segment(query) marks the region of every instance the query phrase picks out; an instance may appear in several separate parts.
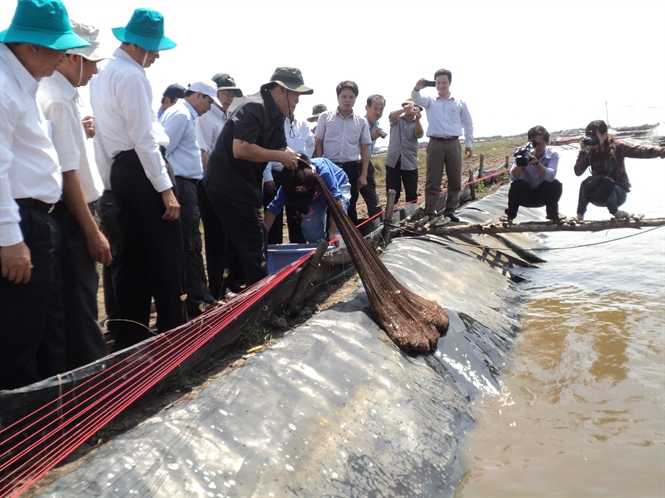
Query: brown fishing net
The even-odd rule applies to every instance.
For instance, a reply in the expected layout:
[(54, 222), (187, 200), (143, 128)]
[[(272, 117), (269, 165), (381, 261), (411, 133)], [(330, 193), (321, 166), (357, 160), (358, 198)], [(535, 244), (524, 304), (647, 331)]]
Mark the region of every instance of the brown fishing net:
[(403, 351), (425, 353), (435, 349), (439, 337), (447, 331), (449, 324), (449, 317), (446, 311), (435, 302), (427, 300), (410, 291), (396, 280), (336, 201), (326, 187), (321, 178), (317, 174), (317, 179), (321, 193), (325, 198), (335, 221), (362, 281), (369, 299), (371, 312), (376, 322)]

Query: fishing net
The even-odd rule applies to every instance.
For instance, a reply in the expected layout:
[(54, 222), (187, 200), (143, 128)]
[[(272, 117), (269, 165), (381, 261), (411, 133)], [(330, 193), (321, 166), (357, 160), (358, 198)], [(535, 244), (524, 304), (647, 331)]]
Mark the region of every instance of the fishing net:
[(356, 269), (363, 283), (370, 302), (370, 310), (375, 321), (391, 338), (399, 348), (407, 352), (426, 353), (435, 349), (439, 338), (447, 331), (449, 324), (449, 315), (438, 303), (422, 298), (399, 283), (384, 265), (374, 250), (364, 238), (327, 189), (322, 179), (317, 174), (319, 188), (327, 203), (352, 259)]

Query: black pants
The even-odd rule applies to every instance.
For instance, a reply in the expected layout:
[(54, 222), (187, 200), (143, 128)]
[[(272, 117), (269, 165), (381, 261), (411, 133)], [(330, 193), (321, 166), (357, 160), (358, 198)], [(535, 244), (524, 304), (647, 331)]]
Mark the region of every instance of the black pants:
[(237, 268), (235, 261), (229, 261), (231, 273), (237, 274), (243, 270), (248, 286), (267, 276), (267, 229), (260, 213), (260, 209), (248, 203), (239, 202), (230, 200), (219, 194), (210, 190), (206, 189), (210, 201), (225, 231), (228, 235), (228, 246), (236, 250), (241, 268)]
[[(294, 209), (287, 205), (285, 208), (286, 212), (289, 237), (289, 243), (306, 243), (300, 227), (300, 218), (296, 213)], [(281, 244), (283, 241), (283, 215), (284, 209), (276, 217), (273, 224), (268, 232), (268, 244)], [(275, 197), (278, 189), (282, 184), (282, 172), (273, 170), (272, 173), (275, 184), (275, 193), (269, 194), (264, 187), (263, 196), (263, 203), (265, 209)]]
[[(67, 370), (72, 370), (106, 356), (106, 349), (103, 333), (98, 323), (97, 293), (99, 284), (99, 275), (97, 269), (97, 262), (89, 256), (85, 234), (67, 206), (62, 201), (57, 203), (53, 214), (59, 224), (61, 232), (61, 245), (62, 283), (64, 311), (64, 329), (66, 344), (65, 362)], [(89, 209), (94, 216), (94, 204), (89, 204)]]
[(206, 278), (202, 252), (202, 239), (200, 229), (201, 218), (199, 213), (197, 185), (198, 181), (176, 176), (177, 196), (180, 207), (180, 221), (184, 250), (185, 272), (185, 291), (187, 295), (186, 306), (189, 316), (198, 316), (201, 312), (201, 305), (212, 300), (207, 290)]
[[(213, 298), (217, 300), (223, 299), (225, 290), (230, 284), (244, 280), (244, 275), (234, 248), (229, 246), (226, 232), (210, 201), (205, 187), (200, 181), (197, 186), (198, 192), (199, 209), (204, 229), (205, 254), (209, 291)], [(231, 271), (231, 267), (235, 269), (235, 274)]]
[(556, 179), (550, 182), (546, 181), (543, 182), (534, 190), (526, 181), (517, 179), (511, 184), (508, 196), (508, 207), (505, 211), (508, 217), (514, 219), (517, 215), (520, 206), (529, 207), (546, 207), (546, 215), (548, 219), (555, 219), (559, 216), (558, 203), (562, 193), (562, 184)]
[(100, 221), (100, 228), (109, 243), (113, 260), (111, 264), (103, 267), (102, 273), (104, 300), (107, 321), (106, 326), (109, 333), (114, 340), (115, 338), (115, 329), (118, 322), (112, 321), (118, 318), (117, 308), (115, 299), (114, 284), (117, 272), (118, 265), (116, 260), (120, 244), (120, 233), (117, 220), (118, 209), (116, 200), (110, 190), (105, 190), (97, 202), (97, 211)]
[(406, 198), (406, 202), (412, 202), (417, 200), (418, 173), (418, 169), (410, 170), (403, 170), (401, 167), (401, 158), (397, 160), (395, 167), (386, 166), (386, 192), (391, 189), (396, 192), (395, 201), (396, 205), (401, 195), (401, 188), (403, 182)]
[(27, 284), (16, 284), (0, 276), (0, 390), (19, 388), (66, 371), (64, 360), (65, 350), (61, 279), (61, 267), (59, 258), (60, 232), (57, 222), (52, 216), (28, 207), (19, 206), (20, 226), (24, 241), (29, 249), (32, 267), (30, 279)]
[(120, 350), (146, 339), (151, 335), (148, 329), (150, 314), (151, 296), (154, 297), (157, 313), (157, 327), (160, 334), (184, 323), (186, 319), (185, 306), (180, 297), (184, 294), (184, 261), (180, 221), (166, 221), (162, 219), (165, 209), (160, 192), (156, 191), (146, 176), (137, 154), (131, 150), (114, 161), (111, 170), (111, 185), (118, 208), (117, 220), (120, 233), (120, 246), (116, 258), (118, 266), (115, 282), (115, 297), (119, 321), (116, 329), (115, 350)]
[(375, 169), (372, 162), (369, 161), (367, 180), (367, 185), (360, 190), (360, 194), (366, 203), (369, 219), (378, 214), (383, 210), (376, 190)]

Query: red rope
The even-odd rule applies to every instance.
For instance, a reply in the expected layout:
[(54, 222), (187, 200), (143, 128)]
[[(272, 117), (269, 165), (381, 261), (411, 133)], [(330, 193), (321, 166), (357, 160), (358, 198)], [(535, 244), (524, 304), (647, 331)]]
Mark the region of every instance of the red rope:
[[(19, 494), (61, 461), (139, 397), (155, 385), (219, 332), (239, 314), (253, 306), (273, 288), (292, 273), (297, 266), (312, 255), (308, 254), (274, 274), (248, 288), (240, 295), (213, 309), (194, 321), (161, 335), (121, 361), (86, 380), (68, 392), (0, 431), (0, 438), (3, 447), (14, 444), (0, 455), (0, 473), (7, 474), (15, 466), (19, 466), (19, 471), (0, 482), (0, 496)], [(151, 362), (135, 362), (146, 355), (150, 355)], [(32, 434), (25, 437), (26, 432), (31, 430)], [(26, 428), (20, 424), (30, 422)]]

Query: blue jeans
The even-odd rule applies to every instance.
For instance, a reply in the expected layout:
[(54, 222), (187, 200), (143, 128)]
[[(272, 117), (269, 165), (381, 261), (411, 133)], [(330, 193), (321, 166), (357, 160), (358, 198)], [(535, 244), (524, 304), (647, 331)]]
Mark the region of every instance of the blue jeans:
[[(309, 243), (315, 243), (322, 239), (326, 239), (326, 233), (327, 211), (328, 205), (322, 197), (319, 197), (320, 201), (312, 203), (311, 207), (312, 211), (308, 217), (301, 220), (301, 228), (306, 241)], [(339, 187), (342, 193), (342, 206), (345, 213), (348, 211), (349, 204), (351, 197), (351, 184), (347, 183)]]
[[(595, 205), (601, 207), (607, 207), (609, 212), (613, 215), (618, 211), (618, 207), (624, 204), (627, 198), (627, 193), (621, 186), (615, 185), (613, 190), (605, 203), (592, 203)], [(577, 213), (582, 215), (585, 214), (589, 202), (583, 198), (584, 194), (582, 185), (581, 184), (578, 202)]]

